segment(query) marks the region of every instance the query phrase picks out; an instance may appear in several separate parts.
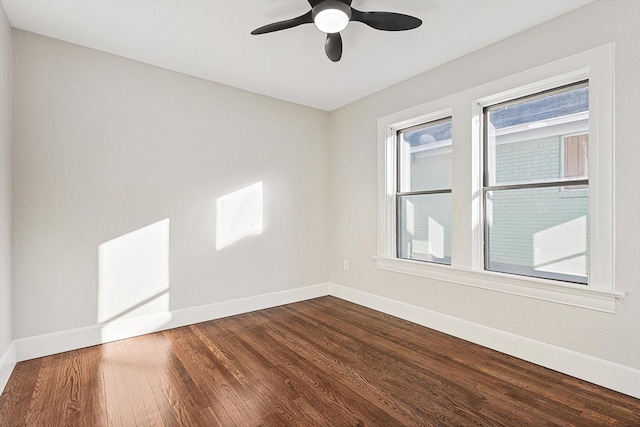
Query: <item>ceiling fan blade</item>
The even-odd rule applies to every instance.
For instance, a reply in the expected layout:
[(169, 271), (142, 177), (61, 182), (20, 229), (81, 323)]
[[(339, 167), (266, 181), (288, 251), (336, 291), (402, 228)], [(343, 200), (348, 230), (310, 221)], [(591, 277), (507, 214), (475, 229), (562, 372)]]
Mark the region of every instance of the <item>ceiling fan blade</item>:
[(286, 29), (295, 27), (300, 25), (309, 23), (313, 23), (312, 12), (310, 11), (303, 15), (287, 20), (277, 22), (266, 25), (256, 29), (251, 32), (252, 35), (256, 35), (263, 34)]
[(325, 51), (327, 56), (330, 60), (334, 62), (338, 62), (341, 58), (342, 54), (342, 41), (340, 33), (328, 33), (327, 38), (325, 44)]
[(419, 27), (423, 21), (415, 17), (403, 14), (391, 12), (363, 12), (352, 8), (352, 14), (351, 21), (356, 21), (361, 22), (375, 29), (387, 31), (401, 31), (413, 29)]

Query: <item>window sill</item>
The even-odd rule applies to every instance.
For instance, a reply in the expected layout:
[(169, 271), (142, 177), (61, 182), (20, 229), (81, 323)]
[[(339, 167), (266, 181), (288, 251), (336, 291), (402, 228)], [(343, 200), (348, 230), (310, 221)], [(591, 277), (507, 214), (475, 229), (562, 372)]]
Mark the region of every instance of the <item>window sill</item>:
[(584, 286), (558, 282), (550, 280), (533, 278), (486, 271), (469, 270), (455, 267), (394, 258), (379, 257), (375, 256), (378, 269), (424, 277), (465, 286), (469, 286), (573, 306), (611, 313), (615, 313), (615, 301), (624, 297), (624, 293), (620, 292), (588, 288)]

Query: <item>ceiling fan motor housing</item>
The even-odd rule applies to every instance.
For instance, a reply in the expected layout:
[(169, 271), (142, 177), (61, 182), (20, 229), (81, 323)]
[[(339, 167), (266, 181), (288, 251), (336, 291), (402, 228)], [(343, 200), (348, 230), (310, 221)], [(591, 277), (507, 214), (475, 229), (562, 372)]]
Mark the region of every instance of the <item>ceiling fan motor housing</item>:
[(312, 18), (316, 26), (322, 31), (326, 33), (336, 33), (342, 31), (346, 26), (351, 18), (352, 14), (351, 8), (348, 4), (335, 0), (325, 0), (312, 8)]

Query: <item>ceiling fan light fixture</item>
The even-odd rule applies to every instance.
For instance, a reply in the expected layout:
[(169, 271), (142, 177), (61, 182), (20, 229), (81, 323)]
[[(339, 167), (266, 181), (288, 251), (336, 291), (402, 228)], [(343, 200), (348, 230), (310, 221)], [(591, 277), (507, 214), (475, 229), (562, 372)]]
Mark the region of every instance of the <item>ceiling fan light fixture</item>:
[(313, 9), (313, 14), (312, 14), (314, 23), (319, 30), (325, 33), (336, 33), (340, 32), (346, 28), (351, 17), (351, 8), (347, 5), (341, 2), (329, 0), (323, 3), (321, 3)]
[(289, 19), (268, 24), (253, 30), (251, 34), (256, 35), (269, 33), (296, 27), (305, 24), (314, 23), (319, 30), (326, 34), (325, 53), (331, 61), (336, 62), (341, 59), (343, 47), (342, 38), (340, 32), (346, 28), (351, 20), (363, 23), (372, 28), (385, 31), (405, 31), (419, 27), (423, 22), (418, 18), (400, 13), (376, 11), (364, 12), (351, 7), (352, 0), (306, 0), (312, 9), (300, 16)]

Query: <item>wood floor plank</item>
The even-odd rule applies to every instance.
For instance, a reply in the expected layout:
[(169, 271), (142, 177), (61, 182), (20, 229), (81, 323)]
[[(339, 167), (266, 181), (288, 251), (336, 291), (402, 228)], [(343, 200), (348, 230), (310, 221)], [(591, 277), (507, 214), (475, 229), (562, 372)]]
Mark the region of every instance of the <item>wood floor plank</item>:
[(284, 417), (292, 418), (296, 410), (294, 402), (300, 395), (300, 391), (292, 381), (290, 373), (282, 370), (267, 357), (269, 350), (261, 347), (260, 351), (252, 347), (244, 333), (230, 333), (223, 329), (207, 327), (203, 332), (210, 340), (221, 339), (226, 353), (231, 354), (243, 355), (243, 358), (234, 358), (234, 370), (239, 372), (242, 377), (251, 376), (252, 381), (245, 383), (243, 396), (255, 402), (254, 410), (259, 411), (255, 416), (256, 423), (261, 426), (264, 416), (273, 412), (277, 412)]
[[(360, 369), (353, 369), (352, 365), (338, 359), (332, 354), (321, 348), (308, 345), (301, 345), (298, 340), (300, 335), (293, 333), (291, 329), (284, 328), (276, 322), (272, 323), (266, 331), (269, 337), (285, 346), (290, 352), (299, 356), (295, 367), (301, 372), (314, 371), (314, 370), (323, 372), (327, 378), (336, 383), (342, 383), (348, 388), (348, 393), (359, 398), (360, 402), (357, 406), (355, 398), (350, 402), (350, 406), (366, 408), (372, 416), (374, 407), (378, 410), (376, 416), (373, 420), (377, 423), (400, 424), (408, 425), (416, 423), (417, 419), (410, 408), (405, 403), (383, 392), (377, 383), (370, 382), (367, 375), (362, 375)], [(388, 408), (394, 408), (394, 416), (389, 417)], [(340, 390), (340, 395), (348, 394)]]
[(181, 328), (173, 334), (176, 344), (176, 352), (189, 375), (210, 397), (210, 407), (219, 419), (226, 425), (246, 426), (250, 424), (242, 415), (248, 413), (245, 401), (239, 397), (233, 386), (221, 374), (213, 360), (209, 357), (204, 345), (189, 328)]
[(147, 409), (148, 415), (152, 420), (152, 425), (167, 426), (180, 426), (178, 422), (167, 398), (162, 380), (165, 376), (171, 353), (170, 344), (162, 334), (149, 334), (132, 341), (136, 346), (138, 356), (146, 361), (144, 368), (137, 372), (139, 385), (147, 397), (144, 399)]
[(27, 392), (31, 395), (28, 409), (25, 415), (25, 423), (27, 426), (32, 425), (42, 425), (55, 419), (54, 415), (50, 413), (56, 406), (53, 400), (55, 393), (55, 386), (56, 375), (55, 368), (56, 354), (42, 359), (36, 382), (33, 389)]
[[(386, 348), (383, 341), (379, 346), (367, 350), (368, 366), (386, 366), (393, 365), (393, 374), (389, 377), (391, 381), (398, 379), (411, 382), (422, 381), (421, 387), (436, 392), (432, 389), (441, 385), (456, 388), (447, 390), (446, 396), (454, 392), (465, 399), (465, 404), (473, 410), (473, 402), (480, 400), (474, 396), (474, 390), (482, 379), (475, 379), (471, 377), (460, 378), (459, 383), (451, 380), (451, 384), (446, 384), (451, 375), (456, 373), (450, 364), (450, 360), (443, 362), (438, 361), (437, 358), (425, 357), (429, 354), (424, 350), (405, 347), (398, 347), (394, 342), (391, 348)], [(351, 351), (358, 351), (357, 348), (363, 346), (363, 340), (356, 340), (353, 336), (348, 338), (342, 344)], [(332, 337), (335, 328), (328, 328), (320, 323), (312, 325), (316, 329), (326, 329), (327, 337)], [(374, 336), (369, 336), (368, 327), (359, 332), (365, 341), (378, 339)], [(418, 372), (423, 363), (430, 363), (430, 372)], [(400, 350), (404, 356), (401, 360), (393, 355)], [(336, 324), (337, 327), (347, 327), (349, 324)], [(452, 371), (447, 376), (442, 372)], [(336, 322), (338, 320), (332, 317), (332, 321)], [(437, 398), (434, 394), (431, 398)], [(420, 373), (416, 376), (416, 372)]]
[[(515, 414), (520, 419), (526, 409), (526, 414), (532, 414), (538, 419), (543, 418), (547, 421), (554, 421), (558, 425), (573, 425), (589, 402), (617, 401), (610, 393), (623, 398), (620, 402), (633, 402), (636, 413), (630, 418), (626, 418), (622, 410), (618, 415), (622, 421), (634, 425), (638, 424), (637, 400), (532, 364), (516, 358), (509, 356), (400, 320), (394, 322), (387, 320), (393, 317), (379, 313), (374, 313), (384, 327), (375, 329), (375, 333), (385, 338), (385, 343), (401, 343), (405, 349), (402, 353), (409, 356), (413, 353), (405, 351), (411, 348), (419, 353), (430, 353), (432, 348), (439, 349), (428, 358), (433, 362), (440, 360), (459, 363), (455, 370), (464, 373), (464, 378), (472, 378), (474, 370), (486, 373), (492, 364), (498, 367), (491, 372), (498, 374), (506, 371), (503, 402), (498, 402), (502, 411), (506, 410), (508, 405), (517, 405), (519, 411)], [(339, 327), (357, 324), (359, 320), (366, 323), (371, 321), (371, 311), (339, 300), (334, 304), (328, 304), (327, 300), (322, 299), (312, 302), (326, 310), (327, 318), (342, 322)], [(490, 375), (477, 384), (481, 386), (491, 385), (490, 389), (484, 389), (485, 397), (490, 397), (493, 390), (503, 389)], [(414, 345), (416, 332), (423, 336), (429, 336), (429, 343), (422, 348)], [(585, 389), (573, 387), (576, 383), (589, 385)], [(586, 419), (582, 419), (580, 425), (591, 425)], [(436, 365), (437, 371), (442, 372), (446, 367)], [(513, 379), (518, 376), (522, 377), (519, 383)], [(342, 308), (350, 308), (347, 316)], [(527, 393), (528, 389), (535, 389), (535, 393)], [(463, 371), (462, 365), (472, 369)], [(543, 400), (544, 395), (551, 397)], [(445, 345), (437, 343), (442, 340)], [(534, 419), (528, 422), (535, 424)], [(392, 331), (384, 331), (389, 327)]]
[[(423, 417), (423, 410), (428, 410), (431, 415), (439, 414), (444, 415), (443, 409), (448, 406), (454, 397), (458, 400), (459, 412), (456, 420), (450, 414), (447, 420), (448, 424), (465, 424), (469, 422), (466, 418), (466, 414), (470, 413), (477, 414), (484, 401), (484, 396), (479, 396), (473, 391), (463, 386), (451, 387), (455, 382), (449, 380), (442, 372), (446, 366), (436, 367), (435, 372), (428, 376), (415, 374), (420, 372), (421, 364), (426, 360), (422, 354), (417, 354), (413, 364), (409, 359), (401, 361), (394, 357), (395, 353), (399, 351), (406, 355), (406, 350), (396, 346), (386, 350), (380, 346), (368, 348), (366, 343), (352, 335), (344, 338), (339, 337), (341, 346), (346, 350), (346, 354), (364, 352), (365, 361), (356, 365), (361, 366), (365, 375), (379, 378), (383, 386), (390, 389), (410, 385), (420, 390), (428, 390), (428, 393), (407, 393), (405, 400), (414, 412)], [(314, 323), (311, 330), (324, 331), (326, 340), (332, 339), (334, 330), (321, 323)], [(488, 418), (484, 423), (491, 423)], [(352, 364), (358, 361), (348, 361)]]
[(39, 375), (42, 359), (33, 359), (21, 363), (16, 366), (8, 383), (0, 399), (0, 426), (4, 424), (2, 419), (12, 420), (14, 426), (26, 426), (26, 417), (28, 413), (31, 400)]
[(129, 383), (130, 380), (126, 364), (129, 362), (127, 354), (123, 354), (119, 351), (122, 344), (121, 342), (107, 343), (103, 348), (106, 349), (102, 365), (107, 413), (108, 425), (113, 426), (135, 425), (135, 410), (134, 403), (130, 396)]
[(108, 425), (107, 421), (106, 402), (105, 398), (106, 392), (104, 385), (103, 374), (101, 369), (102, 355), (102, 346), (93, 346), (78, 352), (81, 358), (80, 365), (82, 372), (80, 386), (80, 407), (79, 411), (81, 418), (80, 425), (85, 426)]
[[(284, 382), (288, 387), (299, 392), (304, 391), (312, 394), (318, 403), (329, 398), (335, 409), (327, 408), (326, 415), (332, 419), (340, 419), (345, 416), (332, 412), (337, 409), (352, 415), (357, 412), (354, 408), (368, 406), (367, 414), (358, 417), (372, 423), (376, 420), (385, 422), (389, 425), (395, 425), (399, 422), (388, 414), (366, 403), (361, 397), (353, 392), (355, 388), (352, 386), (348, 386), (338, 379), (339, 373), (325, 370), (322, 366), (312, 364), (311, 358), (298, 354), (283, 343), (273, 339), (265, 340), (265, 329), (248, 328), (248, 329), (236, 329), (242, 336), (242, 340), (247, 343), (246, 347), (261, 348), (262, 357), (282, 375), (286, 378)], [(280, 412), (291, 419), (291, 415), (286, 413), (287, 405), (280, 404)], [(323, 393), (323, 399), (317, 399), (318, 393)], [(235, 322), (234, 318), (226, 322)], [(224, 326), (230, 327), (229, 323)]]
[(385, 314), (330, 297), (296, 303), (18, 363), (0, 399), (0, 426), (221, 426), (225, 427), (242, 426), (447, 426), (627, 426), (640, 427), (640, 400), (576, 379)]
[(207, 418), (210, 426), (221, 426), (223, 425), (215, 416), (207, 417), (207, 413), (202, 413), (203, 408), (207, 408), (203, 395), (195, 388), (198, 387), (182, 374), (184, 370), (180, 362), (177, 358), (171, 358), (170, 362), (171, 364), (163, 381), (163, 389), (173, 413), (179, 425), (206, 425), (204, 423)]
[[(428, 408), (431, 414), (437, 417), (444, 416), (445, 412), (440, 404), (444, 401), (447, 405), (453, 395), (458, 397), (460, 409), (460, 413), (464, 414), (465, 410), (475, 413), (481, 408), (480, 399), (472, 393), (466, 393), (462, 390), (442, 392), (438, 395), (437, 390), (441, 388), (444, 378), (439, 375), (428, 377), (415, 375), (417, 365), (403, 367), (392, 356), (371, 348), (367, 349), (351, 337), (342, 338), (334, 335), (333, 330), (317, 322), (305, 325), (305, 321), (299, 321), (290, 326), (298, 330), (298, 336), (306, 336), (311, 343), (315, 340), (315, 346), (322, 347), (332, 342), (334, 346), (333, 357), (339, 358), (346, 366), (358, 366), (362, 378), (378, 377), (381, 387), (388, 389), (419, 383), (419, 387), (423, 390), (429, 390), (429, 393), (408, 393), (404, 398), (403, 404), (395, 404), (399, 407), (403, 407), (404, 412), (413, 414), (420, 419), (423, 415), (422, 410)], [(459, 416), (455, 419), (447, 419), (449, 423), (465, 423), (464, 418)], [(350, 357), (362, 353), (362, 357)], [(393, 369), (389, 369), (392, 365)]]
[[(399, 326), (403, 325), (412, 330), (419, 326), (406, 322), (385, 322), (380, 323), (385, 327), (378, 327), (372, 334), (386, 338), (381, 343), (382, 347), (388, 350), (391, 344), (391, 353), (400, 352), (405, 355), (406, 360), (418, 364), (424, 355), (429, 355), (430, 369), (448, 378), (451, 384), (468, 385), (467, 390), (471, 392), (477, 390), (484, 401), (485, 408), (480, 412), (492, 415), (491, 406), (500, 407), (500, 418), (512, 411), (512, 422), (535, 424), (536, 420), (543, 418), (548, 422), (552, 422), (556, 425), (572, 425), (567, 420), (575, 420), (581, 412), (568, 405), (560, 404), (554, 410), (553, 401), (539, 394), (529, 392), (526, 387), (520, 387), (508, 378), (504, 382), (505, 376), (488, 374), (484, 367), (488, 355), (499, 354), (470, 343), (444, 336), (450, 344), (442, 351), (432, 351), (432, 347), (439, 347), (433, 341), (443, 336), (434, 331), (428, 331), (432, 338), (425, 344), (416, 343), (413, 331), (404, 330)], [(332, 310), (327, 317), (337, 324), (337, 328), (346, 328), (349, 324), (357, 325), (353, 311), (348, 317), (339, 310)], [(533, 366), (538, 373), (529, 380), (537, 379), (541, 373), (551, 371), (505, 355), (499, 355), (503, 361), (518, 362), (520, 370), (526, 371)], [(368, 341), (374, 341), (376, 336), (368, 336), (369, 331), (363, 330), (358, 333)], [(457, 396), (461, 388), (446, 391), (448, 396)], [(486, 356), (477, 359), (476, 349)], [(384, 331), (390, 324), (393, 331)], [(400, 344), (402, 349), (393, 348), (396, 344)], [(364, 321), (370, 321), (369, 316), (365, 316)], [(464, 401), (468, 400), (469, 396), (464, 396)], [(556, 396), (562, 399), (562, 393)]]
[[(456, 399), (462, 416), (478, 411), (491, 400), (502, 402), (502, 394), (511, 392), (513, 398), (519, 391), (489, 376), (484, 375), (475, 368), (465, 370), (465, 365), (457, 364), (453, 358), (432, 353), (428, 343), (421, 347), (414, 339), (406, 342), (402, 341), (403, 332), (396, 329), (392, 335), (379, 326), (372, 332), (367, 325), (359, 326), (357, 322), (348, 322), (349, 319), (340, 319), (342, 313), (335, 311), (329, 316), (322, 315), (324, 319), (334, 324), (335, 328), (329, 330), (331, 337), (338, 330), (361, 328), (355, 334), (361, 338), (357, 339), (352, 334), (350, 339), (360, 341), (353, 344), (365, 347), (367, 342), (374, 342), (379, 343), (372, 353), (377, 358), (371, 366), (394, 364), (394, 377), (398, 376), (404, 371), (411, 373), (419, 372), (417, 380), (435, 380), (421, 386), (431, 391), (430, 399), (436, 401), (443, 399), (446, 405), (451, 399)], [(527, 421), (526, 416), (531, 422), (545, 413), (535, 413), (531, 406), (527, 405), (528, 412), (522, 413), (522, 404), (517, 414), (518, 420)], [(430, 362), (430, 376), (425, 378), (419, 368), (424, 361)], [(393, 337), (394, 341), (387, 339), (379, 341), (378, 336)], [(401, 352), (405, 357), (400, 359), (395, 356)], [(322, 324), (318, 323), (313, 328), (322, 328)], [(503, 405), (502, 412), (509, 408)], [(552, 420), (552, 415), (547, 415), (548, 420)], [(447, 350), (452, 353), (452, 348)]]
[[(226, 334), (224, 330), (203, 330), (199, 325), (192, 328), (199, 338), (212, 352), (213, 356), (221, 365), (220, 369), (222, 373), (237, 382), (236, 392), (247, 403), (247, 407), (251, 408), (250, 425), (262, 425), (262, 419), (267, 413), (278, 410), (274, 406), (274, 402), (280, 405), (296, 398), (295, 394), (290, 393), (289, 388), (279, 389), (277, 394), (273, 392), (270, 385), (280, 383), (273, 366), (246, 348), (244, 342), (231, 344), (235, 336)], [(240, 345), (241, 351), (234, 352), (229, 345)], [(232, 356), (234, 353), (245, 357), (239, 358)], [(224, 346), (219, 342), (224, 341)]]
[(60, 425), (76, 426), (80, 426), (80, 409), (81, 407), (80, 394), (81, 370), (80, 357), (80, 351), (72, 351), (60, 360), (60, 368), (58, 372), (57, 384), (60, 384), (56, 389), (56, 396), (55, 400), (59, 408)]

